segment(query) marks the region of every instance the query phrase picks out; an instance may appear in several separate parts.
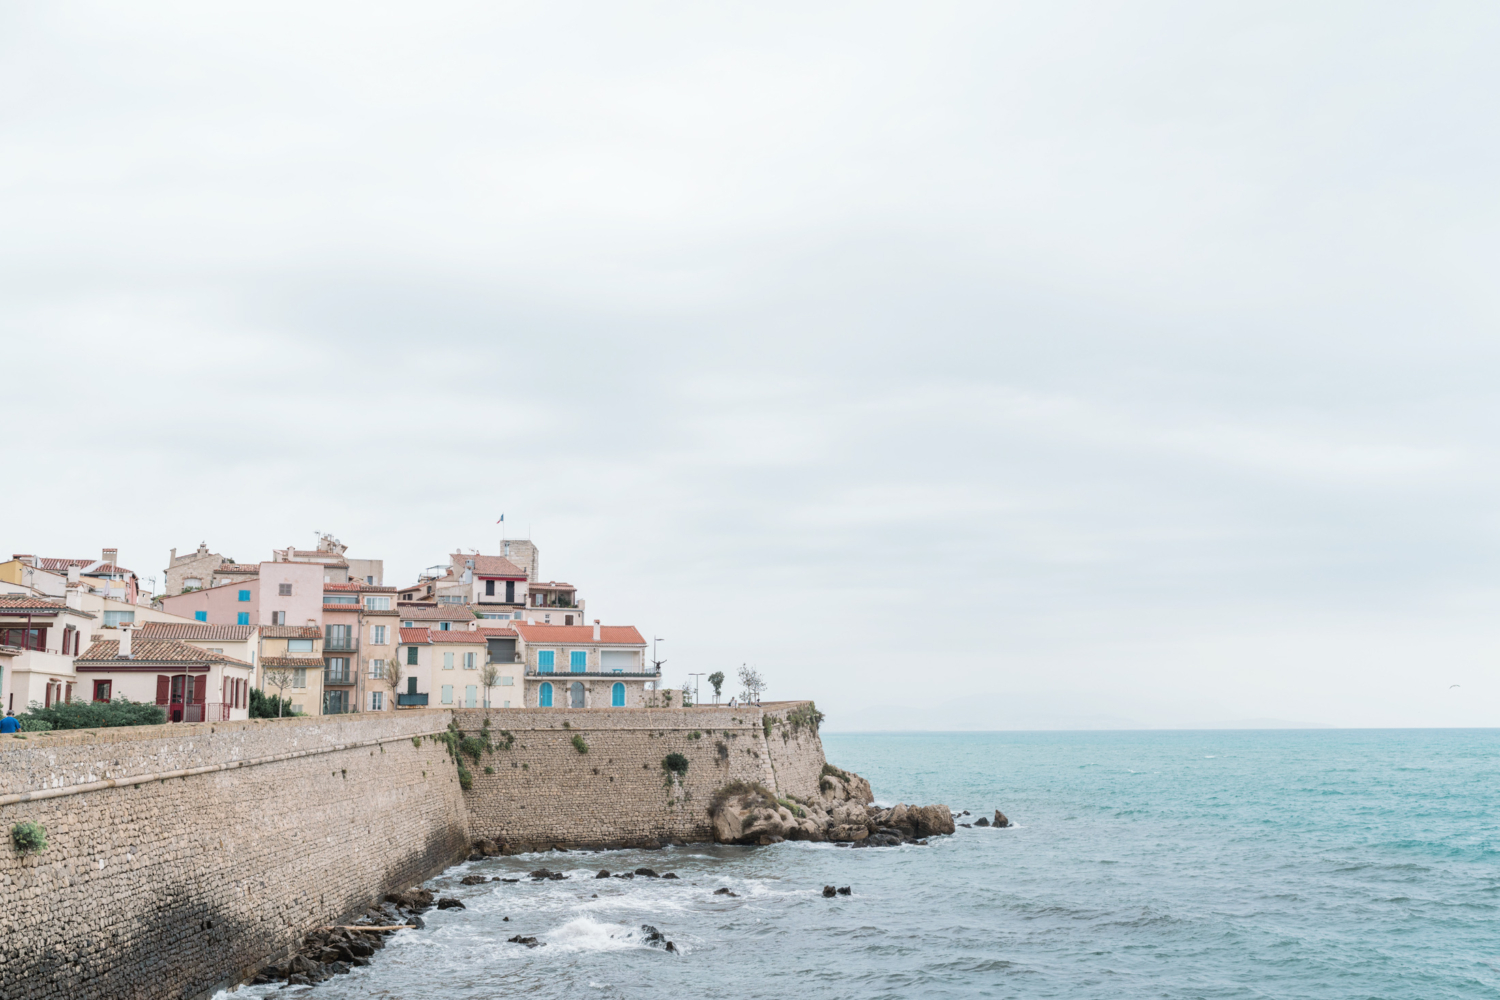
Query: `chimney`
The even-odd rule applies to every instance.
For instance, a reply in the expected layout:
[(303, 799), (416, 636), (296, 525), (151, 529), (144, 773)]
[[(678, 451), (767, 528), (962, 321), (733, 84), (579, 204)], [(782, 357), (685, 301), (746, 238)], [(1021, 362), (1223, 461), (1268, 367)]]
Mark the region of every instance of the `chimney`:
[(70, 584), (78, 584), (81, 580), (81, 567), (74, 565), (70, 565), (67, 569), (67, 582)]
[(132, 629), (124, 623), (120, 624), (120, 637), (118, 643), (118, 658), (123, 659), (130, 659), (132, 656), (132, 648), (131, 639)]
[(593, 641), (598, 642), (601, 640), (601, 629), (600, 620), (595, 619), (593, 623)]
[[(65, 588), (65, 605), (75, 610), (82, 610), (81, 588), (74, 586)], [(76, 570), (76, 566), (72, 569)]]
[(118, 558), (118, 548), (103, 548), (101, 558), (104, 563), (112, 565), (117, 564)]

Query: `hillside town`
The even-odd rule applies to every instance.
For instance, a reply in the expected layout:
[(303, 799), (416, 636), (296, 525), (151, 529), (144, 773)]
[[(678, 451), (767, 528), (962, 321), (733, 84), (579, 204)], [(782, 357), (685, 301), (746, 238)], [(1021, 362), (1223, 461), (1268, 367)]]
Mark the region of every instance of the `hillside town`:
[(171, 549), (160, 593), (120, 562), (119, 550), (106, 548), (95, 558), (17, 553), (0, 565), (0, 703), (8, 713), (82, 700), (105, 703), (118, 699), (160, 706), (169, 722), (225, 721), (250, 717), (251, 701), (269, 695), (279, 712), (310, 716), (432, 707), (555, 708), (628, 708), (670, 704), (672, 691), (658, 691), (661, 668), (647, 657), (647, 644), (637, 627), (591, 620), (574, 584), (541, 578), (539, 549), (529, 540), (502, 541), (496, 554), (456, 550), (405, 586), (386, 585), (382, 559), (353, 558), (334, 536), (321, 533), (314, 549), (273, 548), (268, 559), (243, 563), (201, 545), (183, 555)]

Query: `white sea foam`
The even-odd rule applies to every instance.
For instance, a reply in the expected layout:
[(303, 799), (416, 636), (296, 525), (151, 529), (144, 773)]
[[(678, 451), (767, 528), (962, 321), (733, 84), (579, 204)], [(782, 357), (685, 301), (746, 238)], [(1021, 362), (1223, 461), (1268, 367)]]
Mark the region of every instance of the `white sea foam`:
[(594, 952), (619, 951), (645, 947), (638, 927), (616, 923), (605, 923), (588, 916), (581, 916), (538, 936), (548, 947), (569, 952)]

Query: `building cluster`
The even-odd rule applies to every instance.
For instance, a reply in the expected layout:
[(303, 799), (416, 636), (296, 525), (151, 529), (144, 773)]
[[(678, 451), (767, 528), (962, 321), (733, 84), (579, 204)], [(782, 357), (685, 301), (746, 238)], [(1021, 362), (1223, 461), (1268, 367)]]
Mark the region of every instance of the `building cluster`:
[(243, 564), (201, 546), (182, 556), (172, 549), (161, 594), (146, 593), (137, 574), (118, 565), (118, 551), (106, 548), (98, 560), (16, 554), (0, 565), (0, 705), (19, 713), (33, 704), (125, 698), (161, 705), (171, 722), (247, 719), (252, 688), (285, 700), (295, 712), (311, 715), (434, 707), (558, 708), (643, 707), (654, 702), (660, 667), (648, 660), (645, 640), (634, 626), (609, 626), (585, 619), (585, 606), (572, 584), (539, 579), (539, 551), (531, 541), (502, 541), (500, 553), (456, 552), (405, 587), (385, 586), (382, 559), (353, 559), (332, 535), (321, 535), (315, 549), (273, 549), (269, 560)]

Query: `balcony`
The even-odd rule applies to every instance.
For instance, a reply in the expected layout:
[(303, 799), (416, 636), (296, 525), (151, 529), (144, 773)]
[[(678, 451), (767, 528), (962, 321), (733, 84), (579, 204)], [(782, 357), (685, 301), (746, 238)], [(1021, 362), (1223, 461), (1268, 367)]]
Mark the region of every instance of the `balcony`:
[(354, 682), (352, 672), (347, 669), (336, 670), (332, 669), (325, 669), (325, 674), (324, 681), (325, 685), (352, 685)]
[(660, 677), (660, 672), (647, 668), (634, 667), (636, 668), (622, 668), (590, 669), (586, 671), (559, 670), (555, 671), (542, 671), (529, 668), (524, 675), (528, 678), (552, 680), (569, 680), (590, 678), (597, 679), (656, 679)]
[(581, 610), (581, 605), (575, 602), (572, 595), (539, 593), (533, 591), (532, 595), (533, 601), (530, 606), (537, 608), (551, 608), (571, 610)]
[(325, 652), (354, 651), (357, 647), (357, 638), (352, 635), (335, 635), (325, 639), (323, 648)]
[(397, 695), (397, 703), (398, 707), (405, 707), (412, 706), (427, 707), (429, 695), (427, 693), (413, 694), (402, 693)]

